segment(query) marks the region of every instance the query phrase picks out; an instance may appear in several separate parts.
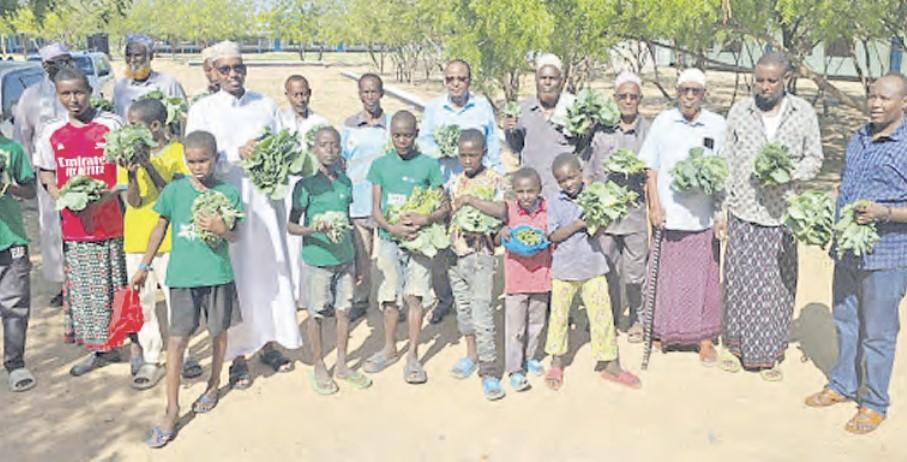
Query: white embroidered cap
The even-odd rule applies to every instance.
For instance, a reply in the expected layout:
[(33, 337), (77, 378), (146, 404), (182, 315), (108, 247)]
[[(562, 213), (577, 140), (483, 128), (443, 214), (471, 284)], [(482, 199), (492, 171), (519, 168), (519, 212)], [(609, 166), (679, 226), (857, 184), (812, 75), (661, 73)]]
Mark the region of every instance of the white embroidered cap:
[(636, 74), (632, 72), (628, 71), (623, 71), (616, 77), (614, 85), (615, 89), (626, 83), (633, 83), (642, 89), (642, 81), (640, 77)]
[(542, 67), (547, 66), (551, 66), (555, 67), (558, 71), (562, 71), (562, 62), (560, 58), (553, 54), (547, 53), (538, 57), (536, 61), (536, 72), (538, 72)]
[(231, 41), (222, 41), (210, 47), (210, 59), (213, 61), (224, 58), (233, 57), (241, 57), (241, 52), (239, 44)]
[(705, 88), (706, 84), (706, 79), (705, 75), (701, 70), (694, 68), (688, 68), (681, 72), (677, 80), (677, 87), (685, 83), (695, 83), (700, 85)]
[(39, 49), (39, 53), (41, 60), (45, 62), (57, 57), (70, 54), (68, 48), (62, 44), (57, 42), (53, 42)]

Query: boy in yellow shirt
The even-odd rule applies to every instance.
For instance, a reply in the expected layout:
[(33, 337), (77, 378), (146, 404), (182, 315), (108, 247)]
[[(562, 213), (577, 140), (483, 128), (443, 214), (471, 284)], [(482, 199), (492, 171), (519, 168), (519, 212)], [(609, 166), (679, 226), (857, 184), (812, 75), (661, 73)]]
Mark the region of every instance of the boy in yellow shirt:
[[(183, 146), (179, 142), (171, 141), (165, 124), (167, 115), (166, 107), (158, 100), (146, 99), (132, 103), (127, 114), (128, 124), (143, 124), (150, 130), (156, 143), (149, 154), (133, 164), (120, 166), (118, 170), (118, 184), (124, 188), (127, 205), (124, 221), (124, 251), (126, 255), (127, 273), (134, 274), (137, 270), (147, 246), (149, 237), (159, 218), (153, 207), (160, 192), (175, 177), (188, 174), (183, 158)], [(139, 293), (145, 321), (137, 336), (138, 344), (133, 342), (131, 355), (132, 387), (141, 390), (152, 388), (162, 377), (165, 370), (160, 366), (163, 343), (155, 310), (158, 285), (163, 290), (169, 314), (170, 310), (169, 293), (163, 279), (168, 264), (171, 242), (169, 229), (148, 276), (148, 282)], [(182, 372), (185, 378), (197, 377), (202, 371), (197, 362), (187, 360)]]

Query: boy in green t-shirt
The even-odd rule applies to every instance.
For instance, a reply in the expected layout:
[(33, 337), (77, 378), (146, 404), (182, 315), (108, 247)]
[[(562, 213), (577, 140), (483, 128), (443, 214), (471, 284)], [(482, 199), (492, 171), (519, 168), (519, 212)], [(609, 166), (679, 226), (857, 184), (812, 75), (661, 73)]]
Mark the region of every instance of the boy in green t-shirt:
[[(162, 423), (154, 428), (146, 443), (153, 448), (162, 447), (174, 438), (176, 423), (179, 416), (179, 389), (182, 358), (191, 336), (199, 326), (200, 317), (204, 315), (213, 346), (211, 373), (206, 390), (192, 405), (192, 410), (197, 414), (209, 412), (216, 406), (219, 398), (218, 390), (227, 342), (227, 330), (242, 321), (234, 281), (234, 277), (226, 241), (235, 241), (237, 237), (220, 216), (193, 216), (192, 207), (196, 198), (206, 191), (213, 191), (224, 195), (235, 210), (242, 212), (242, 207), (238, 192), (234, 187), (215, 178), (214, 174), (217, 156), (216, 141), (209, 132), (197, 131), (186, 136), (184, 143), (184, 155), (190, 175), (167, 184), (153, 207), (160, 216), (150, 236), (147, 249), (137, 271), (132, 278), (131, 285), (139, 290), (145, 284), (153, 261), (165, 237), (168, 227), (172, 222), (172, 265), (168, 266), (165, 283), (169, 287), (172, 307), (166, 360), (167, 412)], [(200, 238), (199, 231), (207, 231), (221, 238), (220, 242), (210, 245)]]
[[(337, 318), (336, 327), (337, 362), (333, 376), (361, 389), (369, 387), (372, 381), (363, 374), (347, 367), (347, 349), (349, 337), (349, 311), (352, 306), (354, 270), (366, 270), (366, 265), (354, 264), (355, 257), (365, 255), (363, 251), (355, 249), (350, 227), (349, 208), (352, 202), (352, 182), (339, 168), (340, 148), (340, 134), (332, 127), (324, 127), (315, 131), (313, 152), (318, 162), (318, 170), (315, 175), (299, 180), (295, 185), (288, 229), (289, 234), (303, 236), (301, 256), (306, 267), (309, 319), (307, 326), (308, 335), (315, 362), (311, 379), (314, 390), (319, 394), (328, 395), (336, 393), (339, 389), (324, 363), (322, 345), (323, 318), (333, 312)], [(356, 284), (361, 283), (361, 274), (356, 274)], [(329, 221), (323, 218), (331, 215), (335, 218)], [(304, 215), (304, 221), (301, 226), (298, 221)]]
[(4, 334), (4, 366), (9, 374), (8, 382), (11, 391), (20, 392), (33, 388), (36, 384), (36, 380), (29, 370), (25, 368), (24, 354), (30, 307), (30, 277), (31, 265), (28, 253), (28, 240), (23, 223), (20, 205), (16, 198), (31, 199), (36, 196), (35, 183), (36, 177), (22, 148), (19, 144), (0, 135), (0, 315), (2, 319)]
[(396, 224), (390, 224), (386, 215), (388, 207), (403, 204), (415, 188), (440, 189), (443, 183), (439, 162), (417, 151), (414, 142), (418, 132), (416, 118), (409, 111), (399, 111), (392, 117), (390, 131), (395, 151), (377, 159), (372, 163), (367, 178), (373, 185), (373, 217), (379, 228), (379, 237), (377, 267), (384, 277), (378, 289), (378, 303), (384, 315), (385, 346), (366, 360), (363, 369), (371, 374), (383, 370), (397, 359), (395, 332), (401, 302), (406, 304), (408, 311), (408, 331), (409, 343), (404, 378), (407, 383), (416, 384), (427, 382), (427, 375), (418, 358), (418, 346), (424, 308), (431, 305), (433, 298), (431, 279), (431, 259), (424, 255), (403, 249), (398, 245), (399, 241), (414, 239), (421, 228), (445, 221), (450, 206), (446, 202), (429, 215), (404, 213)]

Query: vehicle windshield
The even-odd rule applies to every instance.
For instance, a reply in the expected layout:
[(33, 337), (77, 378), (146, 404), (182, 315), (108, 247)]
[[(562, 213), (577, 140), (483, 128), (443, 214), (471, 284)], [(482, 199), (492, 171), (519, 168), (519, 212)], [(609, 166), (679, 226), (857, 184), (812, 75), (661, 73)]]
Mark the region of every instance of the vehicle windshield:
[(75, 56), (73, 59), (80, 70), (86, 75), (90, 76), (94, 74), (94, 70), (93, 65), (91, 59), (87, 56)]

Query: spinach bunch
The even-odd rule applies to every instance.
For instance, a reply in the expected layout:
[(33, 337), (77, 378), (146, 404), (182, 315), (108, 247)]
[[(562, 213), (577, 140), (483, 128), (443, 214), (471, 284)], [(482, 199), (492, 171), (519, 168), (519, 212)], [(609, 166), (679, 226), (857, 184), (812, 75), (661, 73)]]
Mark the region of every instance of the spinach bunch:
[[(386, 213), (389, 224), (397, 224), (402, 216), (407, 213), (415, 213), (421, 215), (428, 216), (443, 205), (444, 193), (438, 189), (425, 189), (421, 187), (415, 187), (410, 195), (404, 203), (398, 206), (388, 206)], [(404, 249), (419, 253), (433, 259), (439, 249), (450, 247), (450, 240), (445, 226), (439, 223), (435, 223), (419, 229), (416, 239), (400, 241), (399, 246)]]
[[(499, 219), (483, 213), (474, 207), (467, 205), (457, 210), (454, 214), (451, 220), (451, 231), (457, 230), (469, 233), (480, 234), (489, 234), (497, 231), (502, 223)], [(462, 195), (471, 195), (481, 200), (488, 201), (494, 200), (495, 194), (495, 187), (492, 185), (470, 185), (463, 191)]]
[(250, 180), (257, 189), (268, 196), (273, 200), (282, 200), (289, 193), (289, 176), (300, 174), (306, 164), (307, 156), (301, 148), (297, 136), (284, 128), (276, 133), (267, 128), (264, 134), (259, 138), (250, 157), (241, 161), (240, 165), (245, 169)]
[(862, 224), (856, 223), (856, 208), (868, 205), (870, 201), (862, 200), (857, 200), (842, 207), (840, 214), (839, 220), (834, 226), (834, 232), (838, 258), (841, 258), (849, 250), (856, 256), (862, 256), (872, 252), (873, 247), (880, 239), (875, 223)]
[(323, 225), (327, 229), (324, 233), (330, 241), (336, 244), (341, 242), (346, 236), (352, 228), (352, 226), (345, 213), (334, 211), (328, 211), (314, 217), (312, 222), (313, 226), (320, 229)]
[(590, 135), (597, 126), (608, 127), (616, 125), (620, 116), (619, 110), (613, 99), (605, 97), (587, 88), (579, 91), (574, 102), (567, 110), (567, 116), (564, 122), (564, 134), (573, 138), (580, 138)]
[(141, 96), (139, 99), (155, 99), (161, 102), (165, 107), (167, 111), (167, 119), (165, 124), (169, 125), (180, 120), (183, 115), (187, 113), (188, 109), (188, 104), (182, 98), (176, 97), (166, 97), (163, 92), (159, 90), (154, 90)]
[(111, 102), (103, 98), (95, 96), (91, 96), (89, 101), (91, 106), (95, 109), (102, 111), (109, 112), (113, 112), (114, 108)]
[(625, 178), (642, 173), (646, 168), (645, 164), (640, 160), (636, 153), (628, 149), (620, 148), (605, 159), (602, 166), (605, 172), (611, 174), (622, 174)]
[(790, 182), (792, 178), (793, 165), (786, 146), (775, 143), (768, 143), (761, 148), (754, 161), (754, 176), (761, 182), (763, 186), (775, 186), (785, 184)]
[(221, 237), (206, 230), (201, 230), (197, 223), (201, 216), (220, 216), (228, 229), (233, 229), (237, 220), (243, 218), (244, 215), (236, 209), (227, 197), (222, 192), (211, 190), (207, 190), (194, 199), (191, 209), (195, 225), (196, 233), (200, 239), (212, 248), (218, 247), (224, 241)]
[(638, 194), (611, 181), (607, 182), (596, 182), (586, 186), (577, 199), (577, 203), (582, 210), (588, 233), (593, 236), (599, 228), (603, 228), (625, 217), (629, 212), (629, 208), (638, 198)]
[(437, 128), (433, 135), (434, 140), (437, 144), (439, 153), (441, 157), (457, 157), (458, 153), (458, 145), (461, 129), (456, 125), (445, 125)]
[(154, 146), (155, 142), (152, 134), (148, 128), (140, 124), (130, 124), (109, 132), (105, 136), (104, 155), (108, 162), (115, 163), (119, 165), (127, 165), (135, 163), (142, 156), (146, 156), (150, 148)]
[(92, 178), (88, 176), (78, 175), (68, 179), (59, 192), (60, 196), (56, 201), (56, 210), (68, 209), (74, 212), (78, 212), (83, 210), (91, 203), (99, 200), (108, 189), (107, 184), (103, 181)]
[(695, 147), (690, 150), (688, 158), (677, 163), (670, 172), (674, 180), (673, 185), (677, 191), (688, 191), (697, 188), (707, 195), (711, 195), (723, 190), (725, 186), (725, 181), (728, 175), (728, 168), (725, 159), (713, 154), (707, 154), (705, 149), (701, 147)]
[(784, 218), (785, 223), (791, 231), (797, 240), (807, 245), (817, 246), (824, 249), (832, 239), (834, 222), (834, 204), (832, 199), (828, 194), (814, 191), (811, 191), (787, 198), (788, 208)]

